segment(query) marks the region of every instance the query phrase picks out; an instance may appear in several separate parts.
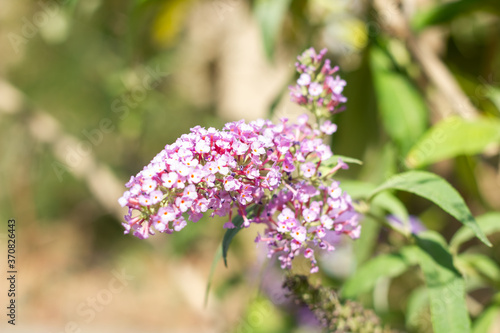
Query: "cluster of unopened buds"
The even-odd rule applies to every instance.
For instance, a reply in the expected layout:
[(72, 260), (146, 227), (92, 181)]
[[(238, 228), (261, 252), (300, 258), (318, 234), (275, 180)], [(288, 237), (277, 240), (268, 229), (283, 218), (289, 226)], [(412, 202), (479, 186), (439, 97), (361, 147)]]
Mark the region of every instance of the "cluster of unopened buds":
[[(186, 218), (194, 222), (198, 221), (204, 213), (229, 217), (224, 228), (247, 227), (254, 223), (267, 225), (264, 236), (259, 235), (255, 241), (267, 243), (270, 256), (277, 254), (283, 268), (290, 268), (292, 259), (301, 254), (311, 261), (311, 273), (318, 270), (313, 248), (333, 250), (329, 234), (345, 234), (353, 238), (359, 237), (358, 215), (353, 207), (350, 196), (339, 187), (339, 183), (331, 178), (337, 170), (348, 167), (341, 159), (335, 159), (329, 146), (323, 142), (324, 138), (336, 131), (336, 125), (325, 119), (312, 126), (307, 115), (302, 115), (294, 125), (283, 119), (277, 124), (263, 119), (247, 123), (243, 121), (227, 123), (222, 131), (211, 128), (196, 127), (160, 152), (147, 166), (125, 185), (129, 188), (119, 200), (120, 205), (130, 208), (125, 218), (125, 233), (133, 232), (138, 238), (146, 238), (156, 232), (169, 233), (183, 229), (187, 224)], [(234, 214), (239, 214), (243, 220), (242, 226), (236, 226), (232, 223)], [(324, 163), (336, 161), (331, 168), (325, 170)]]

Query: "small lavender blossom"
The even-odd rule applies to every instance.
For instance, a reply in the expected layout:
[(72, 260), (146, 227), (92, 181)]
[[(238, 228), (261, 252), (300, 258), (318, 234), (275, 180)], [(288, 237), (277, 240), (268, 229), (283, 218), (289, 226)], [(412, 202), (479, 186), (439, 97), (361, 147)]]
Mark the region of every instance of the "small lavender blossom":
[(330, 135), (337, 131), (337, 125), (332, 123), (331, 122), (330, 120), (326, 120), (321, 126), (320, 129), (322, 132), (328, 135)]
[[(423, 231), (427, 230), (427, 229), (423, 224), (418, 217), (411, 215), (408, 218), (408, 223), (410, 228), (410, 232), (413, 234), (417, 234)], [(392, 215), (389, 215), (385, 218), (387, 218), (388, 223), (394, 227), (394, 228), (399, 229), (401, 230), (405, 228), (405, 224), (403, 220), (396, 216)]]
[(322, 85), (316, 82), (312, 82), (309, 86), (308, 89), (309, 95), (314, 97), (318, 96), (323, 92), (323, 88)]
[(302, 73), (297, 81), (297, 84), (301, 86), (306, 86), (310, 84), (311, 83), (311, 79), (310, 75), (306, 73)]

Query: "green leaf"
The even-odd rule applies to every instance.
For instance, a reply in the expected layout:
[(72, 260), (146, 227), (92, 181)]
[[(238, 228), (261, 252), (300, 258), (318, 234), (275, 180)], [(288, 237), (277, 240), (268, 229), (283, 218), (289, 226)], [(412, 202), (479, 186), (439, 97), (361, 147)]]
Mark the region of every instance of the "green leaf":
[(391, 142), (386, 142), (381, 149), (369, 149), (366, 153), (363, 159), (364, 161), (364, 167), (360, 171), (358, 178), (377, 184), (383, 181), (396, 173), (397, 165), (396, 159), (399, 159), (398, 153), (395, 145)]
[(398, 174), (390, 178), (371, 193), (370, 197), (372, 198), (376, 195), (385, 190), (392, 189), (400, 190), (416, 194), (433, 202), (466, 226), (470, 228), (479, 239), (488, 246), (492, 246), (478, 225), (459, 193), (444, 179), (432, 173), (421, 171), (410, 171), (404, 173)]
[(216, 252), (215, 252), (213, 260), (210, 269), (209, 275), (205, 292), (204, 302), (205, 308), (208, 302), (209, 289), (210, 291), (211, 284), (215, 270), (216, 267), (218, 263), (222, 257), (222, 245), (219, 245)]
[[(372, 205), (373, 207), (382, 209), (399, 218), (404, 224), (408, 222), (408, 213), (406, 208), (402, 202), (394, 195), (388, 192), (383, 192), (372, 200)], [(340, 187), (354, 199), (367, 199), (376, 186), (370, 183), (352, 180), (341, 181)]]
[(289, 0), (256, 0), (254, 4), (254, 13), (261, 31), (265, 51), (268, 58), (272, 59), (277, 38), (279, 32), (284, 18), (291, 1)]
[(341, 155), (335, 155), (331, 157), (323, 162), (325, 165), (326, 166), (334, 166), (338, 164), (338, 160), (341, 159), (345, 163), (355, 164), (362, 165), (363, 163), (361, 160), (345, 156)]
[(411, 147), (420, 137), (426, 129), (428, 111), (422, 96), (405, 75), (397, 72), (393, 69), (391, 59), (380, 48), (372, 47), (370, 54), (371, 65), (378, 107), (385, 130), (393, 141), (397, 144), (401, 151), (406, 153)]
[(406, 253), (407, 249), (403, 248), (400, 253), (386, 254), (376, 257), (368, 261), (357, 270), (352, 277), (347, 280), (343, 287), (342, 292), (343, 297), (350, 298), (355, 298), (361, 294), (368, 292), (373, 289), (379, 278), (390, 278), (398, 276), (405, 272), (408, 268), (416, 263), (408, 253)]
[(73, 8), (77, 5), (78, 1), (79, 0), (66, 0), (64, 3), (64, 5), (69, 7)]
[(342, 190), (348, 193), (354, 199), (368, 199), (369, 195), (376, 187), (374, 184), (367, 182), (355, 180), (340, 180), (340, 186)]
[(425, 231), (415, 237), (418, 248), (415, 252), (417, 259), (425, 277), (429, 298), (432, 322), (434, 332), (450, 332), (463, 333), (470, 332), (470, 321), (467, 310), (465, 300), (465, 282), (461, 275), (455, 267), (453, 263), (453, 259), (446, 247), (446, 243), (442, 236), (433, 231)]
[(365, 217), (361, 222), (362, 227), (359, 239), (355, 242), (353, 242), (353, 248), (356, 259), (358, 265), (363, 263), (367, 261), (373, 252), (375, 244), (376, 244), (380, 228), (380, 224), (376, 222), (373, 218)]
[[(496, 232), (500, 232), (500, 212), (490, 212), (476, 218), (477, 223), (483, 232), (487, 235), (492, 234)], [(450, 242), (450, 247), (452, 252), (456, 253), (458, 250), (461, 244), (468, 241), (474, 237), (474, 234), (472, 230), (466, 227), (462, 227), (456, 232)]]
[(495, 106), (500, 113), (500, 88), (490, 85), (485, 84), (486, 94), (486, 95)]
[(411, 232), (411, 228), (409, 224), (408, 213), (407, 209), (401, 201), (397, 197), (392, 194), (388, 192), (384, 192), (379, 195), (372, 200), (372, 204), (383, 209), (387, 211), (391, 214), (397, 217), (402, 221), (405, 228), (408, 233)]
[(489, 307), (484, 311), (482, 313), (479, 318), (475, 320), (473, 327), (473, 333), (486, 333), (490, 332), (492, 325), (498, 317), (500, 313), (500, 306), (495, 304)]
[(412, 330), (416, 330), (421, 319), (422, 315), (429, 303), (429, 298), (427, 289), (424, 287), (420, 287), (412, 292), (408, 298), (407, 306), (405, 313), (406, 314), (405, 319), (406, 326)]
[[(406, 208), (402, 202), (395, 196), (388, 192), (382, 193), (372, 200), (372, 205), (377, 208), (380, 208), (398, 217), (403, 221), (408, 221), (408, 213)], [(371, 183), (353, 180), (343, 180), (340, 184), (341, 189), (348, 193), (354, 199), (368, 199), (371, 193), (375, 190), (376, 186)]]
[(500, 269), (494, 260), (485, 255), (481, 254), (473, 253), (465, 253), (458, 256), (459, 260), (471, 267), (478, 273), (490, 280), (496, 283), (500, 282)]
[(406, 158), (406, 165), (413, 168), (431, 164), (446, 159), (455, 157), (459, 155), (470, 155), (477, 154), (485, 150), (490, 144), (500, 144), (500, 120), (485, 117), (472, 120), (466, 120), (460, 117), (449, 117), (440, 122), (427, 131), (417, 143), (410, 150)]
[[(232, 240), (237, 233), (242, 229), (243, 229), (243, 223), (244, 221), (242, 216), (238, 214), (233, 218), (232, 223), (234, 224), (235, 228), (229, 229), (227, 229), (222, 241), (222, 258), (223, 256), (225, 266), (227, 267), (227, 255), (230, 243), (232, 242)], [(253, 205), (251, 207), (247, 208), (247, 215), (251, 213), (255, 208), (257, 206)]]
[(494, 0), (462, 0), (456, 1), (442, 3), (425, 11), (416, 14), (412, 20), (411, 24), (414, 29), (418, 31), (430, 26), (448, 22), (456, 18), (461, 15), (469, 14), (473, 11), (484, 9), (492, 11), (498, 12), (498, 7), (495, 7), (495, 3)]

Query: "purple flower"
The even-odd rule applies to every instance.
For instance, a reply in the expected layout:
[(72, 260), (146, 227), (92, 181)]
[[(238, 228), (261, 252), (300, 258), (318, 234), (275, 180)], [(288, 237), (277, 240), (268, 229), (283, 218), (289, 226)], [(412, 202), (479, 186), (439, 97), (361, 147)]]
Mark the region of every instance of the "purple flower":
[(155, 190), (157, 185), (157, 182), (152, 179), (146, 179), (142, 185), (141, 189), (146, 193), (149, 193)]
[(305, 227), (300, 226), (302, 227), (297, 227), (292, 230), (291, 234), (293, 238), (297, 241), (301, 243), (305, 241), (306, 240), (307, 232), (305, 228)]
[(296, 169), (292, 159), (288, 158), (285, 158), (283, 165), (283, 170), (286, 172), (290, 173), (294, 171)]
[(297, 84), (301, 86), (306, 86), (310, 84), (311, 83), (311, 79), (310, 75), (306, 73), (302, 73), (297, 81)]
[(256, 155), (260, 155), (265, 154), (265, 150), (262, 143), (258, 141), (254, 141), (251, 145), (251, 148), (252, 154)]
[(326, 236), (326, 232), (324, 228), (323, 227), (319, 227), (316, 229), (317, 237), (320, 238), (324, 238)]
[(325, 83), (331, 90), (332, 93), (338, 96), (342, 95), (343, 90), (346, 85), (346, 81), (342, 80), (338, 75), (334, 78), (328, 75), (325, 79)]
[(328, 135), (330, 135), (337, 131), (337, 125), (332, 123), (331, 122), (330, 120), (326, 120), (320, 127), (321, 131)]
[(303, 164), (300, 168), (304, 177), (309, 178), (311, 178), (316, 172), (316, 165), (310, 162), (306, 162), (308, 163)]
[(195, 148), (196, 152), (200, 153), (201, 154), (205, 154), (210, 152), (210, 144), (208, 140), (199, 140), (196, 144)]
[(340, 198), (342, 191), (340, 187), (338, 182), (332, 182), (332, 183), (329, 188), (328, 191), (331, 198), (336, 199)]
[(295, 217), (295, 213), (289, 208), (287, 207), (286, 206), (278, 216), (278, 221), (283, 222), (285, 222), (291, 219), (294, 219)]
[(161, 178), (163, 182), (162, 185), (168, 188), (171, 188), (176, 185), (178, 177), (176, 172), (169, 172), (171, 173), (166, 173), (162, 174)]
[(317, 146), (315, 150), (319, 157), (322, 161), (329, 159), (333, 154), (330, 147), (328, 145), (322, 144), (318, 146)]
[(187, 224), (184, 218), (182, 216), (177, 219), (173, 221), (173, 226), (175, 231), (179, 231), (183, 229)]
[(183, 212), (185, 212), (191, 207), (192, 203), (192, 202), (189, 198), (185, 197), (178, 197), (175, 201), (175, 205)]
[(304, 250), (304, 257), (309, 259), (312, 258), (313, 258), (314, 254), (314, 250), (310, 248), (308, 248)]
[(309, 94), (314, 97), (318, 96), (323, 92), (323, 88), (322, 85), (316, 82), (314, 82), (310, 84), (308, 90)]
[(248, 151), (249, 147), (250, 146), (240, 141), (238, 141), (233, 144), (233, 148), (238, 156), (243, 155), (245, 155)]
[(158, 216), (161, 220), (162, 222), (167, 223), (174, 220), (175, 219), (177, 214), (172, 206), (166, 206), (168, 207), (163, 207), (159, 208), (158, 212)]
[[(408, 217), (408, 221), (410, 228), (410, 232), (413, 234), (417, 234), (423, 231), (427, 230), (427, 229), (420, 220), (415, 216), (411, 215)], [(388, 215), (386, 218), (390, 225), (391, 225), (397, 229), (401, 229), (400, 230), (405, 228), (405, 223), (399, 218), (393, 215)]]
[(150, 198), (149, 195), (145, 194), (146, 195), (140, 195), (138, 199), (139, 203), (143, 206), (150, 206), (152, 203)]
[(321, 225), (322, 223), (323, 227), (329, 230), (331, 230), (333, 227), (333, 220), (327, 215), (322, 215), (320, 221), (321, 219)]
[(303, 213), (302, 213), (305, 220), (305, 221), (309, 222), (313, 222), (313, 221), (317, 220), (317, 212), (312, 209), (307, 209), (307, 208), (303, 210)]
[(152, 205), (159, 203), (162, 199), (163, 198), (163, 194), (160, 190), (156, 191), (151, 192), (151, 193), (149, 197)]
[(224, 183), (224, 189), (227, 191), (234, 191), (238, 190), (241, 186), (238, 180), (235, 179), (231, 176), (229, 176), (225, 178)]

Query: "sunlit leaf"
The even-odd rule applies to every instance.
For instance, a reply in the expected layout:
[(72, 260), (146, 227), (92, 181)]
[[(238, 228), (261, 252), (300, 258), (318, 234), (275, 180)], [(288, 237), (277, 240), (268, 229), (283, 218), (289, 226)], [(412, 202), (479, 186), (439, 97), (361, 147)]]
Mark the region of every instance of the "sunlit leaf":
[(498, 4), (493, 0), (458, 0), (460, 1), (443, 2), (429, 9), (416, 14), (413, 18), (411, 24), (414, 29), (418, 31), (430, 26), (448, 22), (456, 18), (461, 15), (465, 15), (477, 10), (485, 10), (498, 12)]
[(390, 142), (385, 143), (381, 149), (372, 150), (368, 150), (367, 153), (363, 158), (364, 166), (360, 171), (359, 178), (373, 183), (378, 184), (396, 173), (397, 165), (396, 161), (399, 157), (395, 145)]
[(402, 151), (406, 153), (422, 134), (426, 129), (428, 111), (423, 99), (419, 92), (412, 84), (407, 77), (393, 69), (391, 59), (379, 48), (373, 47), (370, 53), (370, 57), (378, 108), (380, 112), (382, 122), (387, 133)]
[(410, 167), (420, 167), (460, 155), (471, 155), (480, 153), (487, 147), (492, 144), (500, 144), (500, 121), (496, 119), (480, 118), (472, 120), (468, 120), (458, 117), (451, 117), (442, 121), (434, 126), (424, 134), (420, 140), (412, 147), (406, 158), (406, 164)]
[(435, 332), (452, 332), (463, 333), (470, 332), (470, 322), (465, 301), (465, 283), (463, 278), (453, 264), (453, 259), (446, 247), (446, 243), (442, 236), (433, 231), (425, 231), (415, 236), (418, 248), (415, 253), (420, 266), (424, 274), (429, 297), (432, 322), (433, 328)]
[[(383, 192), (372, 200), (371, 205), (376, 208), (379, 208), (395, 216), (405, 223), (408, 221), (408, 211), (402, 202), (394, 195), (388, 192)], [(366, 182), (350, 180), (341, 181), (340, 187), (354, 199), (368, 199), (370, 195), (376, 188), (376, 186), (370, 183)]]
[(495, 261), (485, 255), (477, 253), (463, 253), (458, 258), (469, 266), (473, 268), (477, 273), (485, 277), (489, 280), (497, 283), (500, 282), (500, 269)]
[(408, 212), (406, 208), (402, 202), (395, 196), (388, 192), (382, 193), (372, 200), (372, 204), (385, 210), (396, 217), (403, 222), (403, 225), (407, 226), (410, 231), (409, 223), (409, 219)]
[(479, 239), (488, 246), (492, 246), (478, 225), (459, 193), (444, 179), (432, 173), (421, 171), (410, 171), (404, 173), (398, 174), (390, 178), (371, 193), (371, 198), (383, 191), (391, 189), (400, 190), (416, 194), (433, 202), (466, 226), (470, 228)]
[(357, 269), (353, 276), (347, 280), (342, 289), (342, 296), (349, 298), (354, 298), (373, 289), (379, 278), (392, 278), (400, 275), (408, 269), (412, 265), (416, 264), (411, 255), (406, 251), (410, 251), (410, 248), (403, 248), (400, 253), (386, 254), (373, 258)]
[(291, 1), (289, 0), (256, 0), (254, 3), (254, 12), (261, 31), (265, 52), (269, 59), (272, 59), (274, 52), (276, 41), (279, 33), (286, 13)]
[[(500, 212), (489, 212), (476, 218), (477, 223), (482, 231), (487, 235), (492, 234), (496, 232), (500, 232)], [(450, 242), (450, 247), (452, 252), (456, 252), (461, 244), (470, 240), (475, 236), (473, 230), (464, 226), (457, 231), (452, 238)]]
[(355, 180), (342, 180), (340, 183), (340, 187), (350, 195), (354, 199), (367, 199), (369, 195), (376, 187), (375, 185), (367, 182)]
[(340, 159), (345, 163), (351, 164), (355, 164), (362, 165), (363, 163), (361, 160), (345, 156), (341, 155), (334, 155), (328, 159), (324, 161), (323, 160), (324, 165), (330, 167), (334, 166), (338, 164), (338, 160)]
[(474, 321), (472, 333), (486, 333), (491, 332), (492, 323), (493, 324), (500, 314), (500, 305), (492, 305), (482, 312), (479, 318)]
[(490, 85), (485, 85), (486, 91), (486, 95), (495, 106), (500, 113), (500, 88)]
[(405, 314), (406, 314), (405, 318), (406, 326), (412, 329), (416, 329), (421, 318), (426, 308), (429, 304), (429, 298), (427, 289), (424, 287), (420, 287), (412, 292), (408, 298), (408, 300)]
[(353, 242), (353, 248), (356, 259), (358, 265), (363, 263), (368, 260), (373, 252), (378, 236), (380, 228), (380, 224), (376, 222), (373, 218), (365, 217), (361, 222), (362, 227), (361, 229), (360, 238), (355, 242)]

